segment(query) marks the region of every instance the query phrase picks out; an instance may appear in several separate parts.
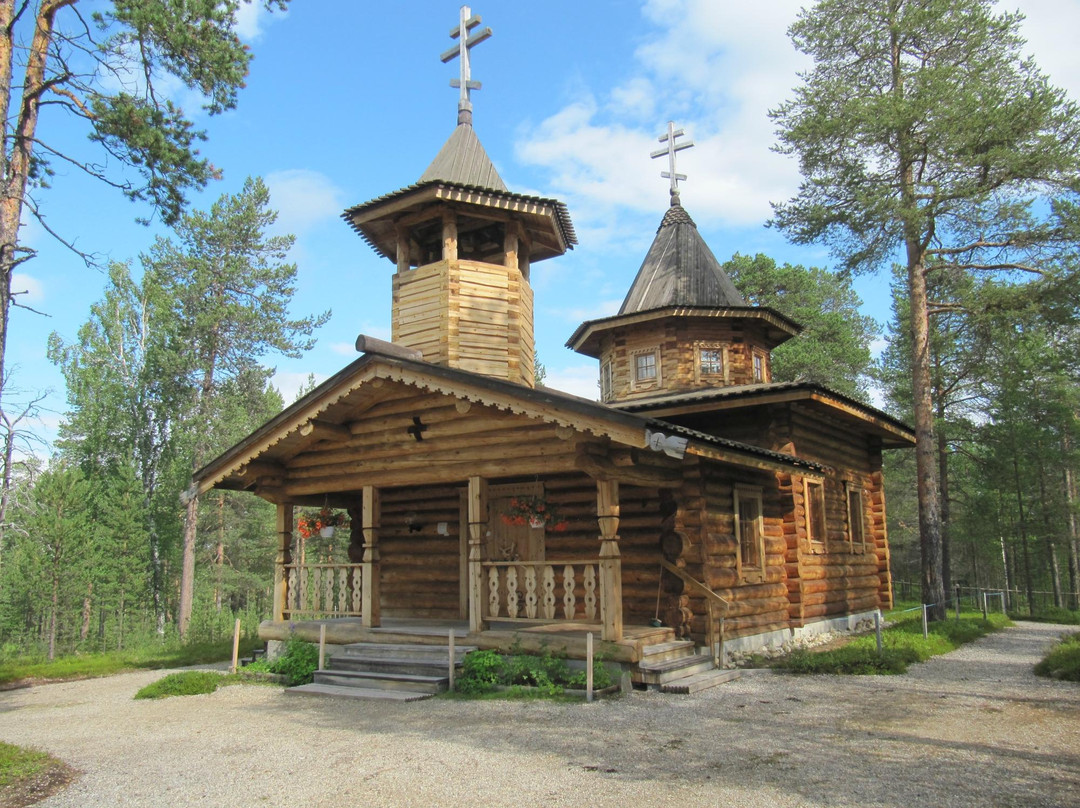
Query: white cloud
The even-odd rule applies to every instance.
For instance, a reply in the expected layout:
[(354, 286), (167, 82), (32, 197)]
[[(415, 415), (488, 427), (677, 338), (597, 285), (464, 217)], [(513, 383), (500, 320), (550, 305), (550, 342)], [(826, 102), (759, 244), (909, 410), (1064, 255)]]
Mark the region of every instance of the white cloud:
[(39, 304), (45, 300), (44, 288), (40, 281), (33, 277), (22, 273), (13, 273), (11, 281), (11, 290), (14, 295), (25, 291), (25, 294), (20, 294), (16, 299), (19, 303), (32, 306)]
[(300, 390), (307, 385), (309, 375), (313, 375), (316, 384), (320, 384), (327, 379), (327, 375), (318, 373), (296, 372), (277, 370), (271, 378), (271, 384), (279, 391), (286, 406), (295, 401)]
[(554, 368), (546, 366), (547, 374), (544, 384), (548, 387), (587, 399), (594, 400), (599, 399), (598, 368), (595, 362), (590, 364)]
[(871, 341), (869, 348), (871, 355), (874, 359), (879, 359), (885, 350), (888, 348), (889, 342), (884, 336), (879, 336)]
[[(236, 14), (236, 33), (242, 39), (248, 41), (257, 40), (263, 32), (264, 25), (274, 18), (266, 8), (261, 0), (245, 0), (238, 8)], [(275, 14), (281, 15), (288, 12), (276, 11)]]
[(279, 212), (279, 216), (275, 230), (300, 235), (318, 224), (333, 219), (337, 219), (344, 208), (343, 193), (329, 178), (319, 172), (302, 169), (294, 169), (270, 173), (264, 177), (271, 194), (271, 207)]
[(341, 342), (333, 342), (327, 346), (332, 353), (343, 356), (354, 357), (356, 353), (355, 343)]
[(1065, 89), (1073, 101), (1080, 101), (1080, 51), (1076, 47), (1076, 31), (1080, 29), (1080, 4), (1058, 0), (1022, 0), (1016, 4), (1027, 18), (1022, 25), (1022, 32), (1029, 42), (1023, 53), (1034, 55), (1038, 67), (1048, 75), (1054, 84)]

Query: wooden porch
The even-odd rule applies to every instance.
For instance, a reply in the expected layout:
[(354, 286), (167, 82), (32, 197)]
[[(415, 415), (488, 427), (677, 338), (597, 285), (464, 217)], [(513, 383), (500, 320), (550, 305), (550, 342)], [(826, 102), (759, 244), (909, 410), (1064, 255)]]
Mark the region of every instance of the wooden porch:
[(487, 628), (478, 632), (471, 631), (467, 620), (442, 620), (415, 618), (385, 618), (378, 627), (365, 626), (359, 617), (327, 617), (304, 620), (282, 621), (266, 620), (259, 627), (260, 638), (269, 641), (301, 640), (319, 643), (321, 626), (326, 625), (326, 643), (334, 645), (362, 643), (406, 644), (447, 646), (451, 630), (457, 645), (467, 645), (504, 652), (519, 648), (526, 652), (542, 652), (546, 649), (573, 659), (586, 659), (586, 635), (594, 633), (594, 651), (608, 661), (631, 664), (641, 661), (643, 647), (675, 640), (674, 630), (666, 627), (624, 625), (622, 638), (615, 642), (600, 640), (600, 624), (576, 621), (528, 624), (511, 621), (490, 621)]

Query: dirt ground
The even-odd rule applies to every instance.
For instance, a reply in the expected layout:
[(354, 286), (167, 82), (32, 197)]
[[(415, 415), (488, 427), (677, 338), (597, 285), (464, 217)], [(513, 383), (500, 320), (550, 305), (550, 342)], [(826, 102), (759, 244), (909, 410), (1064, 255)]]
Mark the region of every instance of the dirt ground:
[(135, 702), (131, 695), (164, 672), (139, 673), (0, 693), (0, 740), (45, 749), (82, 773), (67, 788), (39, 804), (47, 808), (105, 806), (365, 805), (370, 806), (510, 805), (515, 806), (855, 806), (965, 806), (1080, 806), (1080, 685), (1036, 678), (1030, 668), (1065, 627), (1022, 623), (894, 677), (798, 677), (761, 671), (690, 697), (641, 692), (591, 704), (507, 701), (357, 702), (286, 696), (277, 688), (230, 686), (210, 695)]

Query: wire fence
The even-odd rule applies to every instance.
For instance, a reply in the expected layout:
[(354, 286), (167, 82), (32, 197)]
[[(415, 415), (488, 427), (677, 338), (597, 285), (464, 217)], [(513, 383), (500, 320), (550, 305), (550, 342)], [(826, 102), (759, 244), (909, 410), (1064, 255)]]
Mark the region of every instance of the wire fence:
[[(995, 604), (999, 601), (1004, 604), (1000, 611), (1039, 613), (1056, 607), (1057, 602), (1053, 591), (1032, 590), (1030, 601), (1026, 590), (958, 586), (953, 588), (947, 603), (948, 608), (955, 608), (958, 603), (961, 609), (982, 610), (984, 596), (990, 598)], [(919, 601), (922, 596), (920, 583), (906, 581), (893, 581), (893, 591), (896, 599), (902, 601)], [(1080, 602), (1080, 593), (1061, 592), (1059, 597), (1064, 605)]]

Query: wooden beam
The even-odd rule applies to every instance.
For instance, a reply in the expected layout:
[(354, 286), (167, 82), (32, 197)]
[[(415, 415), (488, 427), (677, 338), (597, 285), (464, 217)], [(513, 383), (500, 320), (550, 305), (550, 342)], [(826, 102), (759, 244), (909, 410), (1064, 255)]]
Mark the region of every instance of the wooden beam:
[(325, 441), (343, 441), (349, 439), (352, 434), (347, 426), (321, 421), (311, 421), (301, 426), (299, 430), (300, 434), (305, 437), (312, 437), (316, 440)]
[(381, 514), (380, 490), (372, 486), (364, 486), (362, 493), (362, 531), (364, 541), (362, 567), (362, 613), (361, 620), (364, 627), (378, 627), (381, 623), (380, 556), (378, 538)]
[(659, 468), (617, 465), (609, 458), (583, 452), (578, 454), (575, 460), (575, 466), (597, 480), (617, 480), (628, 484), (651, 488), (663, 488), (676, 489), (682, 486), (683, 479), (681, 472)]
[(273, 620), (278, 621), (283, 620), (288, 596), (287, 583), (284, 574), (284, 567), (292, 562), (291, 551), (293, 523), (293, 509), (291, 505), (278, 504), (276, 514), (277, 550), (275, 565), (273, 610)]
[(468, 496), (467, 515), (469, 534), (469, 610), (470, 632), (480, 632), (486, 630), (486, 624), (483, 618), (483, 592), (481, 547), (486, 534), (489, 517), (488, 504), (488, 484), (486, 479), (478, 476), (471, 476), (468, 482)]
[(601, 591), (601, 605), (602, 639), (606, 641), (619, 642), (623, 635), (622, 579), (618, 529), (620, 511), (618, 482), (613, 480), (597, 481), (597, 515), (601, 544), (599, 556), (599, 567)]

